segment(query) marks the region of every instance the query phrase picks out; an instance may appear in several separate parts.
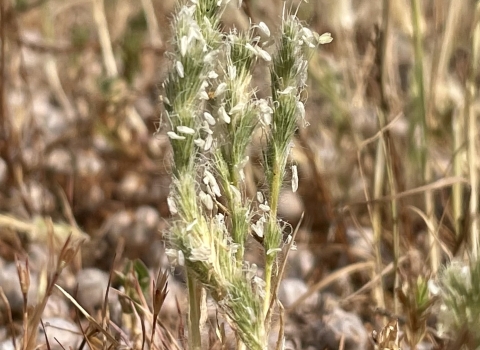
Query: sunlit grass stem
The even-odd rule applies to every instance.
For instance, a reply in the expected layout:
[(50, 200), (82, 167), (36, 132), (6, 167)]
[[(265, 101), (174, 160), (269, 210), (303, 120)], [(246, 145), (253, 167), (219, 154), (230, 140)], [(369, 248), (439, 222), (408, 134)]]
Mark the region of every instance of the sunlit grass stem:
[(478, 169), (479, 164), (478, 157), (478, 117), (473, 105), (474, 101), (477, 97), (476, 78), (479, 72), (480, 50), (480, 4), (478, 1), (475, 9), (473, 34), (471, 41), (471, 58), (470, 71), (466, 83), (465, 113), (468, 127), (468, 153), (469, 175), (469, 180), (471, 188), (470, 201), (470, 212), (471, 226), (470, 231), (472, 256), (474, 260), (478, 260), (480, 247), (479, 208), (478, 198), (479, 194), (479, 180)]
[[(372, 225), (374, 236), (375, 273), (378, 276), (380, 276), (379, 282), (375, 287), (373, 291), (374, 297), (378, 307), (385, 308), (384, 287), (384, 282), (381, 273), (383, 269), (383, 264), (381, 251), (382, 239), (382, 233), (383, 231), (381, 222), (382, 212), (382, 205), (379, 203), (374, 203), (372, 210)], [(386, 157), (383, 134), (377, 142), (376, 150), (373, 198), (380, 198), (383, 194), (383, 188), (385, 181), (385, 157)]]

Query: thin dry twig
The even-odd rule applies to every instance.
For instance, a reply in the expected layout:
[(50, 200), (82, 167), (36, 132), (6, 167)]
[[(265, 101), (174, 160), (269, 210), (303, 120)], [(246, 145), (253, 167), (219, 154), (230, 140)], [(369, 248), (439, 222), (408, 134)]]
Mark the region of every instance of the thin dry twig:
[(287, 314), (291, 313), (309, 297), (314, 294), (324, 289), (334, 282), (338, 279), (348, 274), (373, 268), (375, 266), (373, 262), (362, 262), (350, 265), (335, 271), (320, 281), (310, 287), (308, 291), (301, 296), (285, 310)]
[(427, 190), (439, 190), (457, 183), (469, 183), (466, 179), (462, 177), (448, 177), (438, 180), (426, 185), (417, 187), (397, 194), (396, 196), (385, 196), (365, 201), (355, 202), (349, 204), (343, 207), (343, 210), (356, 206), (360, 205), (364, 205), (372, 203), (388, 201), (395, 199), (403, 198), (423, 193)]

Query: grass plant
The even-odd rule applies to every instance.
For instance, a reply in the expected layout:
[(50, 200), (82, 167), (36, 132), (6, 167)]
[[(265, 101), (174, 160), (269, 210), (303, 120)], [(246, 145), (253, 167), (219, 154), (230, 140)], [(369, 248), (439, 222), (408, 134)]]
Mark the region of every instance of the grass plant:
[[(435, 349), (480, 349), (479, 176), (479, 145), (480, 5), (478, 1), (390, 1), (318, 0), (293, 11), (292, 1), (244, 0), (241, 10), (233, 8), (243, 1), (213, 0), (179, 0), (173, 12), (168, 1), (86, 1), (18, 0), (0, 2), (0, 169), (0, 264), (16, 264), (23, 307), (11, 301), (6, 286), (0, 286), (0, 344), (26, 350), (40, 348), (37, 332), (54, 291), (74, 305), (83, 338), (80, 348), (105, 349), (281, 349), (289, 336), (305, 347), (300, 320), (326, 321), (326, 315), (301, 308), (310, 296), (338, 289), (339, 280), (347, 284), (339, 304), (379, 331), (375, 338), (378, 349), (421, 348), (430, 342)], [(161, 308), (167, 301), (169, 275), (161, 269), (153, 283), (147, 266), (139, 261), (123, 262), (118, 248), (101, 310), (86, 311), (75, 298), (75, 289), (57, 287), (62, 272), (72, 278), (82, 265), (110, 259), (113, 237), (100, 237), (106, 220), (124, 206), (127, 214), (146, 204), (161, 217), (167, 217), (166, 191), (151, 180), (172, 177), (168, 202), (172, 220), (165, 238), (171, 263), (185, 269), (189, 308), (185, 326), (181, 301), (177, 299), (176, 312), (168, 314), (169, 324), (163, 324)], [(300, 249), (308, 250), (317, 259), (308, 276), (309, 289), (285, 309), (277, 299), (281, 279), (290, 262), (286, 261), (297, 240)], [(301, 179), (300, 194), (306, 217), (296, 231), (280, 218), (283, 192), (291, 181), (293, 192)], [(168, 138), (154, 139), (158, 82), (165, 77), (161, 99)], [(36, 268), (25, 254), (49, 245), (49, 266)], [(225, 324), (210, 324), (206, 299), (213, 299), (219, 321), (226, 320), (234, 332), (230, 336)], [(332, 30), (337, 41), (320, 51), (314, 48), (332, 40), (329, 34), (318, 36), (296, 17), (308, 20), (316, 31)], [(118, 297), (121, 325), (110, 320), (108, 294)], [(93, 239), (89, 253), (81, 255), (76, 240)], [(37, 276), (39, 281), (37, 301), (27, 294)], [(65, 164), (56, 169), (49, 161), (67, 153)], [(171, 171), (161, 160), (171, 145)], [(347, 332), (338, 343), (338, 349), (349, 348)], [(408, 157), (408, 150), (414, 150), (415, 161)], [(260, 268), (249, 260), (259, 258)]]
[(480, 338), (478, 331), (480, 315), (479, 290), (480, 282), (480, 264), (479, 260), (473, 260), (467, 263), (459, 261), (454, 261), (441, 270), (439, 277), (439, 294), (441, 301), (439, 316), (439, 330), (441, 334), (449, 337), (452, 344), (456, 344), (456, 348), (461, 349), (464, 345), (468, 349), (477, 349), (480, 343)]
[[(225, 3), (221, 1), (202, 0), (180, 3), (173, 24), (173, 50), (170, 54), (172, 68), (164, 85), (165, 92), (163, 99), (170, 128), (169, 132), (173, 153), (174, 177), (170, 199), (170, 210), (177, 215), (171, 226), (168, 254), (176, 264), (186, 266), (189, 295), (189, 339), (192, 350), (201, 348), (202, 307), (202, 288), (212, 296), (247, 349), (265, 349), (267, 345), (274, 291), (278, 277), (278, 254), (283, 248), (284, 225), (277, 218), (277, 207), (294, 134), (300, 124), (304, 124), (305, 110), (301, 95), (306, 86), (309, 51), (319, 44), (332, 41), (329, 34), (321, 37), (302, 25), (295, 15), (284, 9), (279, 37), (273, 58), (263, 47), (262, 38), (269, 40), (270, 30), (263, 22), (253, 26), (246, 32), (221, 33), (219, 22)], [(257, 127), (264, 134), (267, 144), (263, 159), (268, 191), (258, 194), (260, 211), (255, 213), (250, 200), (246, 195), (243, 170), (249, 158), (249, 144)], [(270, 70), (272, 97), (268, 100), (256, 98), (251, 76), (252, 66), (259, 59), (271, 63)], [(253, 234), (264, 246), (265, 274), (263, 280), (243, 257), (248, 234)]]

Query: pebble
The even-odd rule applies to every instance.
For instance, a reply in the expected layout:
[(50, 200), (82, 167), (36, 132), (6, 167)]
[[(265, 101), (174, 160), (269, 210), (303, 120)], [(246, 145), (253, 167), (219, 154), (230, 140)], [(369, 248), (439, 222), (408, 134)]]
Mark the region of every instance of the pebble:
[(69, 313), (69, 307), (64, 297), (56, 294), (52, 294), (48, 299), (44, 310), (41, 317), (45, 319), (48, 318), (63, 317), (67, 317)]
[(37, 339), (38, 344), (46, 344), (45, 337), (45, 332), (46, 334), (51, 350), (73, 349), (77, 349), (83, 338), (81, 331), (78, 326), (74, 323), (58, 317), (43, 318), (44, 329), (40, 324)]
[(147, 185), (145, 177), (133, 172), (128, 172), (122, 179), (119, 185), (118, 191), (123, 200), (139, 200), (144, 199), (148, 192)]
[(35, 213), (52, 213), (56, 207), (55, 202), (56, 202), (55, 198), (51, 192), (41, 184), (36, 181), (31, 181), (26, 184), (26, 189), (27, 193), (32, 209)]
[[(20, 288), (20, 284), (16, 266), (14, 263), (7, 263), (0, 271), (0, 284), (6, 296), (13, 314), (16, 315), (21, 314), (23, 310), (23, 296)], [(30, 277), (30, 287), (28, 293), (28, 305), (34, 305), (36, 302), (38, 283), (38, 279), (37, 275), (31, 272)], [(0, 303), (0, 310), (3, 310), (4, 306), (3, 303)]]
[(300, 250), (290, 250), (288, 257), (288, 260), (286, 272), (286, 277), (295, 278), (300, 278), (305, 280), (308, 275), (313, 269), (315, 265), (315, 256), (311, 251), (306, 249)]
[(326, 315), (312, 327), (312, 334), (314, 334), (314, 342), (317, 349), (338, 350), (342, 337), (344, 337), (344, 350), (363, 350), (367, 348), (368, 340), (369, 336), (360, 318), (353, 313), (347, 312), (338, 307), (335, 307), (332, 312)]
[[(7, 339), (7, 340), (0, 342), (0, 350), (15, 350), (15, 348), (11, 339)], [(19, 344), (21, 340), (19, 339), (16, 340), (17, 344)]]
[(39, 272), (47, 266), (48, 260), (51, 256), (48, 252), (49, 248), (43, 244), (33, 243), (28, 246), (28, 255), (30, 271)]
[(73, 165), (72, 156), (71, 152), (61, 148), (52, 150), (47, 157), (46, 164), (49, 168), (57, 173), (70, 174), (73, 169)]
[[(280, 300), (285, 308), (286, 308), (293, 304), (296, 300), (307, 292), (309, 288), (303, 280), (296, 278), (287, 278), (282, 280), (280, 284), (278, 295), (279, 300)], [(310, 308), (316, 306), (318, 302), (318, 294), (314, 293), (306, 299), (302, 304)]]
[(346, 234), (350, 247), (353, 248), (356, 255), (361, 258), (369, 258), (373, 253), (373, 241), (374, 241), (372, 228), (366, 227), (359, 227), (361, 228), (353, 227), (348, 227), (346, 230)]
[(137, 208), (135, 212), (131, 212), (126, 210), (118, 212), (110, 217), (104, 227), (107, 241), (111, 246), (115, 247), (120, 238), (124, 238), (125, 248), (125, 257), (132, 259), (140, 258), (149, 266), (158, 265), (160, 263), (162, 248), (160, 241), (159, 229), (161, 222), (161, 218), (156, 208), (144, 205)]
[(96, 152), (90, 151), (78, 151), (76, 159), (76, 165), (79, 176), (96, 176), (103, 172), (105, 168), (105, 164), (104, 160), (99, 157)]
[(109, 274), (101, 270), (94, 268), (88, 268), (80, 271), (77, 275), (77, 290), (76, 299), (82, 307), (83, 307), (90, 313), (94, 313), (94, 311), (100, 309), (104, 301), (106, 289), (108, 284)]
[(278, 210), (278, 215), (284, 220), (292, 224), (292, 225), (296, 225), (299, 221), (301, 216), (305, 209), (302, 200), (298, 194), (291, 191), (286, 190), (281, 192), (279, 201)]

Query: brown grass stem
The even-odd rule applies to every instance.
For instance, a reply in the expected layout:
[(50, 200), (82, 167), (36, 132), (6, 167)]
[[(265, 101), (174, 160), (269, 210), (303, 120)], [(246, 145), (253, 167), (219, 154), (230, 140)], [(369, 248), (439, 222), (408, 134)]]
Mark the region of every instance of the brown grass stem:
[[(399, 205), (397, 197), (397, 185), (395, 176), (393, 163), (396, 159), (393, 159), (394, 155), (391, 148), (394, 147), (392, 143), (393, 142), (389, 133), (382, 139), (385, 154), (386, 162), (387, 179), (389, 184), (390, 194), (392, 198), (390, 202), (390, 207), (392, 224), (393, 240), (394, 276), (394, 289), (400, 287), (400, 281), (398, 271), (398, 262), (401, 256), (400, 241), (399, 211)], [(399, 313), (399, 303), (397, 295), (394, 292), (394, 312)], [(380, 115), (380, 122), (382, 128), (384, 123), (385, 123), (384, 116)]]
[[(452, 151), (453, 155), (453, 176), (463, 176), (464, 172), (465, 154), (464, 150), (465, 140), (465, 134), (463, 113), (457, 108), (456, 108), (453, 114), (452, 123), (453, 149)], [(463, 228), (463, 220), (465, 219), (464, 204), (463, 205), (464, 197), (464, 184), (460, 183), (452, 184), (452, 207), (455, 232), (457, 239), (462, 236)]]
[[(104, 0), (93, 0), (93, 15), (101, 48), (104, 66), (108, 78), (118, 78), (118, 68), (116, 64), (106, 17), (104, 5)], [(139, 135), (144, 136), (146, 135), (148, 130), (144, 122), (133, 105), (128, 104), (125, 108), (125, 111), (130, 125)]]
[(479, 194), (479, 180), (478, 169), (479, 165), (478, 158), (478, 124), (477, 111), (474, 110), (474, 100), (477, 94), (476, 79), (479, 70), (480, 52), (480, 3), (477, 2), (475, 11), (473, 33), (471, 41), (471, 60), (470, 71), (466, 83), (465, 113), (468, 127), (468, 151), (469, 179), (471, 188), (470, 203), (470, 211), (471, 225), (470, 232), (472, 257), (477, 261), (479, 254), (480, 247), (479, 208), (478, 198)]
[[(383, 268), (382, 255), (381, 256), (382, 233), (383, 232), (382, 225), (382, 206), (378, 203), (373, 203), (371, 214), (372, 215), (371, 219), (374, 236), (375, 273), (375, 275), (379, 275)], [(385, 157), (383, 136), (381, 136), (377, 144), (375, 160), (374, 183), (373, 198), (378, 198), (382, 196), (385, 179), (385, 166), (386, 161)], [(385, 309), (384, 288), (383, 279), (380, 279), (380, 283), (373, 290), (375, 300), (378, 306)]]
[(142, 5), (148, 28), (151, 44), (156, 48), (161, 48), (163, 45), (163, 41), (161, 37), (158, 23), (157, 19), (155, 15), (155, 10), (153, 5), (152, 0), (141, 0)]
[(93, 15), (96, 26), (101, 48), (104, 65), (108, 77), (113, 78), (118, 77), (118, 70), (112, 48), (110, 35), (106, 18), (105, 13), (104, 4), (104, 0), (92, 0), (93, 8)]

